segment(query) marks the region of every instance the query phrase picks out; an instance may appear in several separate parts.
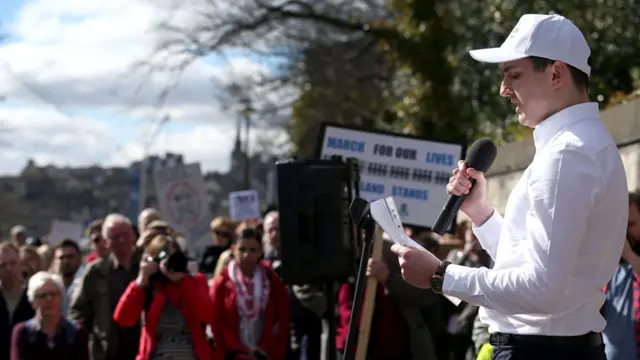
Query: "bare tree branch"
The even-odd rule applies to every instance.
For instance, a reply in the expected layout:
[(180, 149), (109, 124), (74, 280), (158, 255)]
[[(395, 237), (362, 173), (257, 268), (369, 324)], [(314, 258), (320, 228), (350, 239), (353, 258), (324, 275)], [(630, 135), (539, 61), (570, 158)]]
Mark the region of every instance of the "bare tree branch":
[[(178, 84), (184, 71), (200, 58), (213, 54), (222, 58), (228, 58), (239, 51), (255, 58), (268, 59), (269, 73), (259, 74), (250, 79), (236, 79), (242, 83), (242, 97), (248, 97), (254, 107), (253, 126), (257, 128), (275, 127), (289, 131), (292, 105), (298, 101), (300, 92), (312, 84), (309, 74), (324, 69), (335, 69), (337, 62), (346, 69), (356, 69), (348, 79), (334, 79), (332, 83), (314, 86), (325, 86), (335, 104), (363, 118), (374, 118), (380, 115), (365, 109), (341, 89), (341, 82), (372, 84), (389, 84), (393, 76), (392, 67), (382, 54), (369, 66), (350, 65), (363, 63), (362, 59), (380, 51), (377, 47), (381, 38), (391, 41), (399, 36), (395, 30), (375, 25), (391, 19), (385, 0), (182, 0), (155, 0), (155, 4), (168, 2), (168, 17), (159, 18), (153, 30), (157, 41), (149, 57), (133, 65), (133, 73), (142, 74), (146, 80), (159, 73), (168, 76), (167, 83), (158, 95), (158, 106), (164, 105), (170, 93)], [(231, 85), (212, 78), (212, 98), (233, 117), (237, 116), (238, 94)], [(335, 44), (349, 44), (336, 51)], [(314, 55), (304, 53), (315, 49)], [(186, 13), (182, 19), (179, 12)], [(310, 58), (317, 60), (308, 64)], [(139, 88), (146, 84), (140, 83)]]
[(188, 21), (179, 22), (172, 18), (159, 20), (154, 30), (157, 41), (150, 57), (137, 64), (136, 68), (144, 68), (148, 73), (163, 72), (181, 72), (198, 58), (214, 53), (219, 54), (234, 50), (249, 51), (262, 56), (289, 58), (296, 51), (310, 42), (318, 38), (326, 39), (334, 34), (344, 38), (351, 35), (361, 36), (366, 33), (390, 36), (393, 32), (369, 26), (372, 21), (388, 17), (383, 1), (375, 0), (357, 1), (341, 0), (337, 1), (289, 0), (196, 0), (188, 3), (190, 15)]

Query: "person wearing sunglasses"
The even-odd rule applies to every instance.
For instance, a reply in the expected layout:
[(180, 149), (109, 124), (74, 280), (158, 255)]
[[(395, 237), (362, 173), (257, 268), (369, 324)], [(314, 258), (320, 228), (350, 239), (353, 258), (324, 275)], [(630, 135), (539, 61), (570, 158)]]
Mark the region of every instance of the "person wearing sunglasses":
[(223, 253), (228, 250), (233, 239), (234, 228), (235, 228), (233, 221), (227, 217), (217, 217), (211, 222), (210, 226), (212, 238), (212, 244), (206, 247), (199, 261), (199, 271), (206, 274), (213, 274), (220, 258)]
[(85, 231), (88, 235), (89, 240), (89, 244), (92, 252), (86, 256), (85, 263), (88, 264), (98, 258), (104, 258), (109, 254), (109, 249), (107, 243), (103, 237), (101, 233), (104, 220), (102, 219), (96, 219), (90, 223)]
[(52, 359), (83, 360), (89, 360), (88, 341), (88, 334), (82, 327), (64, 318), (62, 314), (62, 302), (64, 294), (64, 286), (61, 276), (40, 270), (29, 279), (27, 290), (27, 296), (36, 313), (35, 317), (27, 321), (20, 323), (14, 327), (11, 342), (11, 360), (29, 360)]

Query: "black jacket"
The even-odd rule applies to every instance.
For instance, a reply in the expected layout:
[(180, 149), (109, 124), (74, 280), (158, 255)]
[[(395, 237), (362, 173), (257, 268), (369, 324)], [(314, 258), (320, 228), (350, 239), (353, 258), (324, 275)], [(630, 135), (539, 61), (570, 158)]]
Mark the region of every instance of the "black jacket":
[(13, 327), (17, 324), (31, 319), (35, 316), (35, 312), (29, 302), (25, 291), (23, 291), (21, 298), (16, 308), (12, 318), (10, 319), (6, 301), (2, 293), (0, 293), (0, 360), (10, 360), (10, 351), (11, 335)]

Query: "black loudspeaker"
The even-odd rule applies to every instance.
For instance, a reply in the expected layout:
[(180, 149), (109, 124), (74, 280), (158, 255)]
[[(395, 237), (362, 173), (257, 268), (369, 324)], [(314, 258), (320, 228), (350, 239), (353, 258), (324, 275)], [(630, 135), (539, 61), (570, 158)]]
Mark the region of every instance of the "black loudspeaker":
[(287, 284), (306, 284), (333, 281), (342, 281), (355, 274), (355, 262), (353, 240), (353, 227), (349, 212), (349, 206), (354, 188), (358, 188), (358, 181), (353, 179), (353, 175), (357, 173), (357, 163), (354, 170), (351, 160), (344, 162), (338, 159), (328, 160), (285, 161), (276, 163), (277, 169), (278, 203), (280, 218), (280, 250), (281, 264), (278, 272)]

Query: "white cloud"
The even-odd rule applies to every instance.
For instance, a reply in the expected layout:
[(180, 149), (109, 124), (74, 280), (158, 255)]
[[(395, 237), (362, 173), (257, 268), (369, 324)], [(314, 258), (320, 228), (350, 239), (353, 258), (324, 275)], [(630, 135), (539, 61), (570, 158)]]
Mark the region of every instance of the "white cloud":
[(98, 142), (95, 135), (109, 133), (106, 124), (91, 119), (79, 118), (72, 120), (51, 111), (34, 108), (22, 107), (24, 108), (0, 108), (0, 119), (4, 119), (4, 125), (8, 130), (0, 133), (0, 140), (10, 146), (2, 148), (3, 156), (3, 164), (2, 173), (18, 170), (24, 166), (26, 159), (32, 158), (37, 162), (42, 164), (55, 163), (59, 165), (90, 165), (96, 163), (109, 152), (109, 148), (104, 146), (104, 142)]
[[(235, 132), (233, 127), (229, 124), (224, 124), (220, 125), (202, 125), (189, 129), (181, 131), (166, 133), (161, 133), (155, 140), (149, 150), (149, 154), (157, 154), (161, 155), (165, 152), (171, 152), (184, 154), (186, 162), (201, 162), (204, 169), (212, 169), (219, 168), (224, 170), (229, 166), (230, 152), (235, 140)], [(143, 153), (143, 147), (141, 143), (131, 143), (124, 146), (121, 151), (108, 159), (106, 163), (117, 165), (124, 165), (130, 163), (131, 160), (141, 158)]]
[[(188, 161), (201, 161), (204, 169), (223, 169), (227, 167), (235, 130), (234, 119), (217, 104), (214, 92), (216, 82), (227, 82), (237, 76), (267, 71), (266, 66), (243, 57), (230, 58), (228, 62), (197, 60), (182, 76), (179, 86), (173, 89), (163, 109), (157, 109), (158, 94), (168, 79), (160, 74), (150, 77), (143, 87), (137, 87), (141, 78), (131, 71), (131, 65), (148, 54), (154, 39), (150, 29), (156, 18), (165, 15), (148, 0), (33, 0), (26, 3), (7, 25), (13, 41), (0, 45), (0, 94), (9, 100), (6, 104), (0, 103), (0, 121), (4, 120), (13, 131), (0, 133), (0, 148), (3, 152), (3, 164), (0, 173), (16, 173), (30, 157), (42, 164), (51, 163), (58, 165), (125, 164), (142, 156), (141, 133), (146, 120), (169, 114), (173, 122), (186, 122), (183, 126), (168, 126), (169, 132), (159, 137), (151, 150), (154, 154), (169, 151), (183, 153)], [(2, 141), (11, 142), (12, 148), (2, 148)]]
[[(69, 118), (46, 109), (0, 108), (0, 119), (5, 119), (0, 128), (10, 128), (9, 132), (0, 130), (0, 148), (3, 154), (1, 174), (22, 169), (28, 159), (34, 159), (38, 165), (77, 166), (125, 166), (141, 158), (144, 152), (142, 141), (119, 143), (115, 136), (118, 131), (130, 132), (140, 130), (141, 126), (133, 124), (126, 128), (115, 128), (109, 124), (90, 118)], [(236, 130), (233, 124), (227, 122), (215, 124), (202, 124), (197, 126), (183, 127), (174, 131), (160, 133), (147, 151), (149, 155), (162, 155), (167, 152), (184, 154), (187, 162), (200, 162), (204, 170), (225, 170), (229, 167), (230, 153), (236, 138)], [(251, 132), (250, 145), (255, 152), (260, 138), (264, 136), (276, 138), (282, 134), (257, 131)], [(3, 144), (11, 145), (6, 148)]]

